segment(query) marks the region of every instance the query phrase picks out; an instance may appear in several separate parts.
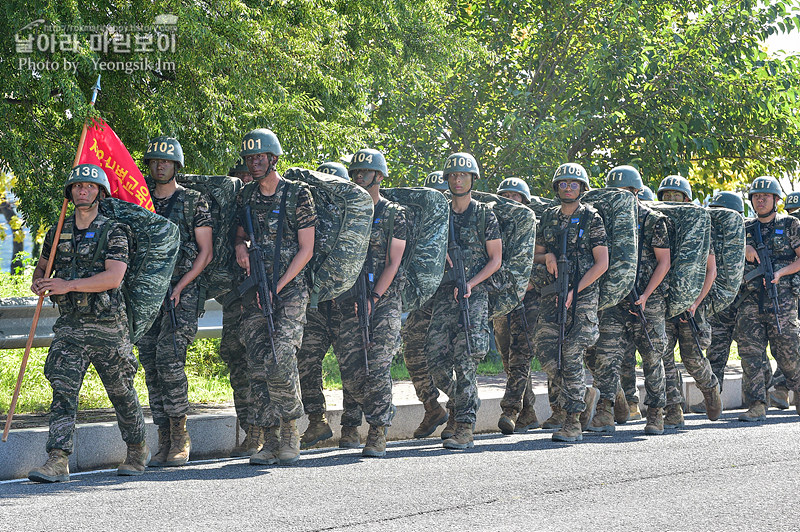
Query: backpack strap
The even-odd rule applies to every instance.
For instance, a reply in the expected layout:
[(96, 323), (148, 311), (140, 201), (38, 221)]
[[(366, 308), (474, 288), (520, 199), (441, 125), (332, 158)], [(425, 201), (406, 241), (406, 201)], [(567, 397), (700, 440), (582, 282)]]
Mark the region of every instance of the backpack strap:
[(283, 228), (286, 216), (287, 204), (287, 197), (289, 194), (290, 185), (287, 181), (282, 195), (280, 204), (277, 224), (275, 245), (273, 255), (273, 280), (272, 287), (273, 295), (277, 296), (277, 286), (279, 278), (280, 264), (280, 255), (283, 232)]

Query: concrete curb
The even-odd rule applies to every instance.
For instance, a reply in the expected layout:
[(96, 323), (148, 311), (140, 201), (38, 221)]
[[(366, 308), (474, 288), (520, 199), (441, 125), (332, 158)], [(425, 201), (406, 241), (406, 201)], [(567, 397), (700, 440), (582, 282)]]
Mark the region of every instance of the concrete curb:
[[(81, 424), (77, 426), (74, 440), (75, 451), (70, 458), (70, 472), (76, 472), (117, 467), (125, 458), (126, 448), (115, 422)], [(188, 425), (192, 441), (191, 460), (227, 457), (236, 443), (236, 419), (233, 407), (220, 409), (217, 413), (191, 416)], [(48, 427), (11, 430), (7, 443), (0, 443), (0, 480), (25, 478), (30, 470), (43, 464), (47, 457), (45, 447), (48, 434)], [(412, 439), (414, 431), (424, 416), (424, 406), (414, 397), (410, 382), (395, 383), (397, 413), (388, 434), (390, 440)], [(501, 412), (500, 403), (504, 390), (504, 384), (496, 383), (479, 385), (479, 393), (482, 403), (477, 416), (476, 432), (498, 432), (497, 422)], [(741, 369), (733, 364), (726, 371), (723, 400), (726, 410), (741, 408)], [(341, 408), (341, 392), (338, 392), (338, 401), (329, 401), (328, 419), (334, 432), (334, 437), (314, 447), (335, 447), (340, 433)], [(541, 422), (551, 414), (547, 396), (546, 378), (538, 373), (534, 390), (536, 397), (535, 410)], [(684, 395), (689, 405), (702, 401), (702, 395), (691, 378), (684, 378)], [(157, 430), (151, 419), (147, 419), (147, 440), (151, 448), (157, 448)], [(438, 443), (442, 426), (429, 439), (432, 445)], [(307, 426), (307, 418), (303, 417), (298, 423), (301, 434)], [(368, 426), (365, 422), (360, 429), (363, 442), (366, 438)], [(643, 380), (639, 374), (639, 395), (644, 398)], [(439, 400), (444, 404), (446, 397), (442, 395)], [(245, 435), (240, 431), (239, 438)]]

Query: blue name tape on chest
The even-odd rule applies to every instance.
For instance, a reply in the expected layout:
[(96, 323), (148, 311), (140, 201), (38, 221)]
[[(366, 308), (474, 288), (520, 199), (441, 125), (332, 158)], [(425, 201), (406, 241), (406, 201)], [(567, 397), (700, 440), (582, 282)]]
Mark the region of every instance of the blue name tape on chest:
[(580, 219), (581, 218), (572, 218), (571, 221), (571, 223), (576, 224), (574, 223), (579, 223)]
[(783, 229), (777, 229), (776, 228), (775, 233), (778, 234), (782, 235), (784, 233)]
[(88, 232), (85, 234), (85, 238), (94, 238), (95, 234), (95, 233), (93, 230), (92, 232)]

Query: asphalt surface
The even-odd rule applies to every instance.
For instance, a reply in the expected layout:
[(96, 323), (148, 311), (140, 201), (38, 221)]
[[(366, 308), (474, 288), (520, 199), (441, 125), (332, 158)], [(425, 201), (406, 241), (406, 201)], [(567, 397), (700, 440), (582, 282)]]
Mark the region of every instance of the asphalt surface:
[(687, 428), (668, 431), (662, 436), (643, 436), (644, 420), (618, 426), (615, 435), (585, 435), (581, 444), (552, 443), (549, 432), (538, 430), (518, 435), (478, 434), (474, 450), (445, 451), (438, 440), (391, 442), (385, 459), (364, 459), (357, 450), (322, 449), (306, 451), (295, 466), (252, 467), (244, 459), (195, 462), (181, 469), (148, 470), (142, 477), (117, 478), (111, 470), (73, 475), (68, 483), (44, 485), (23, 481), (0, 482), (0, 530), (166, 530), (300, 530), (397, 531), (422, 530), (626, 530), (743, 530), (800, 531), (797, 499), (800, 492), (800, 420), (794, 410), (769, 411), (767, 423), (751, 425), (736, 421), (737, 412), (727, 412), (714, 424), (699, 415), (687, 415)]

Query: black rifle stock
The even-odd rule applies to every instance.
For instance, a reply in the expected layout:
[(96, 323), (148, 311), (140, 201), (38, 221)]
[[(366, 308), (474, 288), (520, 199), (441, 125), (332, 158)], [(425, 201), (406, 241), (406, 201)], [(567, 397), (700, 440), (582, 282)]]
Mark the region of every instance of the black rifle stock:
[(763, 276), (764, 284), (764, 290), (771, 301), (777, 329), (778, 333), (782, 335), (782, 329), (779, 319), (779, 307), (778, 300), (777, 285), (773, 283), (774, 277), (774, 270), (771, 258), (771, 253), (764, 242), (761, 240), (760, 227), (756, 227), (755, 231), (758, 238), (755, 247), (760, 262), (758, 267), (744, 276), (744, 282), (750, 281), (760, 276)]
[(546, 296), (555, 293), (557, 297), (557, 322), (559, 326), (558, 346), (557, 369), (561, 370), (562, 362), (563, 346), (566, 334), (567, 314), (566, 301), (569, 291), (569, 273), (571, 265), (567, 255), (567, 225), (559, 234), (559, 248), (560, 254), (557, 260), (557, 276), (555, 282), (541, 290), (541, 296)]
[(256, 289), (258, 298), (263, 315), (267, 321), (268, 334), (272, 351), (274, 364), (277, 364), (277, 357), (274, 342), (275, 329), (273, 315), (272, 294), (276, 295), (266, 272), (264, 250), (256, 241), (253, 226), (251, 208), (246, 206), (243, 221), (250, 243), (249, 253), (250, 273), (244, 282), (237, 287), (240, 297), (252, 289)]
[(448, 252), (452, 265), (452, 269), (455, 274), (455, 279), (458, 295), (457, 297), (459, 305), (460, 315), (460, 322), (465, 334), (467, 353), (471, 358), (472, 354), (469, 332), (471, 326), (469, 314), (469, 300), (464, 295), (467, 289), (467, 282), (462, 250), (455, 240), (454, 230), (454, 226), (451, 215), (450, 223), (450, 228), (451, 238), (449, 239)]
[(688, 322), (690, 324), (692, 336), (695, 343), (699, 351), (702, 355), (703, 350), (700, 344), (699, 339), (700, 330), (695, 318), (688, 310), (682, 313), (679, 318), (684, 321)]
[(370, 334), (371, 318), (368, 303), (371, 297), (371, 288), (368, 279), (369, 274), (363, 268), (356, 281), (356, 296), (357, 306), (356, 310), (360, 329), (361, 329), (363, 348), (364, 352), (365, 374), (369, 376), (369, 370), (368, 365), (369, 361), (368, 354), (368, 348), (371, 342)]

